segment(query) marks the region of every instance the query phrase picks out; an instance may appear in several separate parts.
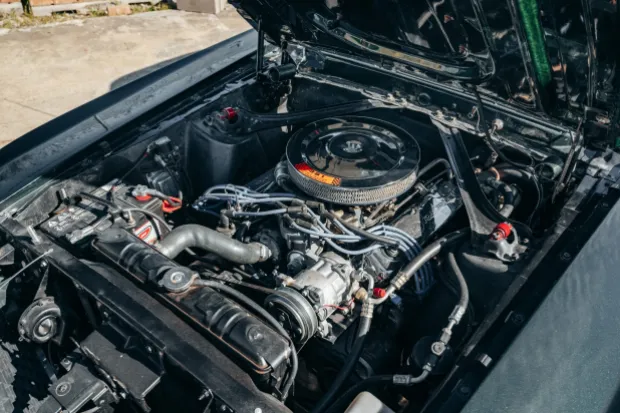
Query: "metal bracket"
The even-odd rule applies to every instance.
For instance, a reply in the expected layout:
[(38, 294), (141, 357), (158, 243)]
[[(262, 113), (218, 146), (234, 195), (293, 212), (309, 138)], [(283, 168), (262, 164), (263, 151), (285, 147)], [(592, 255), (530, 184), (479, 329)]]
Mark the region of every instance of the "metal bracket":
[(8, 243), (0, 247), (0, 266), (9, 266), (14, 264), (15, 260), (15, 248), (10, 244)]
[(264, 43), (265, 39), (264, 34), (265, 34), (261, 16), (257, 21), (258, 40), (257, 44), (256, 57), (256, 79), (259, 80), (260, 75), (263, 71), (264, 59)]
[(482, 190), (470, 161), (469, 155), (458, 129), (448, 126), (435, 118), (431, 118), (433, 124), (437, 127), (454, 173), (459, 191), (469, 219), (473, 244), (478, 246), (483, 244), (493, 231), (497, 224), (506, 220), (493, 206), (488, 200)]
[[(105, 383), (101, 380), (93, 375), (83, 363), (76, 363), (67, 374), (52, 383), (49, 387), (49, 391), (53, 398), (63, 408), (61, 412), (73, 413), (78, 412), (84, 405), (90, 401), (96, 406), (100, 407), (117, 401)], [(48, 409), (56, 405), (55, 403), (47, 407)]]

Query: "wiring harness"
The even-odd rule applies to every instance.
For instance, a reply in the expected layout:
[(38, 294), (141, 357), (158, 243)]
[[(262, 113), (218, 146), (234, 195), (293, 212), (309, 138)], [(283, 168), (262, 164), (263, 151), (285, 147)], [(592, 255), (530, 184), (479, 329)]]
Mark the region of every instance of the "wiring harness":
[[(217, 185), (208, 189), (192, 206), (198, 211), (219, 217), (225, 222), (232, 218), (257, 219), (268, 217), (280, 217), (288, 227), (317, 241), (321, 241), (340, 253), (351, 256), (361, 256), (380, 249), (390, 249), (398, 251), (408, 262), (414, 259), (422, 250), (416, 239), (396, 227), (380, 224), (367, 229), (362, 229), (342, 220), (335, 214), (326, 210), (325, 206), (322, 202), (302, 199), (291, 193), (266, 193), (253, 190), (243, 186), (229, 185)], [(427, 263), (418, 270), (414, 276), (414, 288), (417, 295), (425, 295), (434, 283), (431, 264)]]

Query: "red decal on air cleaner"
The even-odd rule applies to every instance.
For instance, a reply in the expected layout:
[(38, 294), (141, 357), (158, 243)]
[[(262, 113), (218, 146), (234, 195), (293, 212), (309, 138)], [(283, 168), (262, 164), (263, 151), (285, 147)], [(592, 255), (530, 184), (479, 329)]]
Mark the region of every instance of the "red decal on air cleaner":
[(295, 167), (300, 173), (309, 178), (319, 182), (334, 186), (340, 186), (342, 180), (339, 178), (324, 174), (312, 168), (304, 162), (295, 165)]

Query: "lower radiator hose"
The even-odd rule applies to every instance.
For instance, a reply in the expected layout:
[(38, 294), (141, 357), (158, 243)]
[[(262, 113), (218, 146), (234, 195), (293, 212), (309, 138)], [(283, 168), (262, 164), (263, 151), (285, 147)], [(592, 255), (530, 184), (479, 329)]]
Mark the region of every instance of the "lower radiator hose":
[(359, 360), (363, 350), (367, 334), (370, 329), (374, 306), (366, 302), (363, 306), (357, 333), (357, 337), (353, 347), (344, 365), (332, 383), (329, 390), (323, 395), (319, 401), (313, 408), (311, 413), (322, 413), (329, 406), (336, 395), (357, 364)]

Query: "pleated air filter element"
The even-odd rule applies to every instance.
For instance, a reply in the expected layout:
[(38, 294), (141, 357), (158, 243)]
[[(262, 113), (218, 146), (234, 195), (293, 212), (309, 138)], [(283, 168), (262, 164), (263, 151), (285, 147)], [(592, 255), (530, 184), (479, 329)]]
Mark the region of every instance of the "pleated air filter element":
[(331, 203), (343, 205), (366, 205), (379, 203), (398, 196), (408, 190), (415, 183), (420, 159), (420, 149), (416, 140), (409, 134), (397, 126), (374, 118), (358, 117), (324, 119), (310, 124), (295, 133), (290, 140), (287, 147), (288, 169), (293, 182), (303, 191), (311, 196)]

